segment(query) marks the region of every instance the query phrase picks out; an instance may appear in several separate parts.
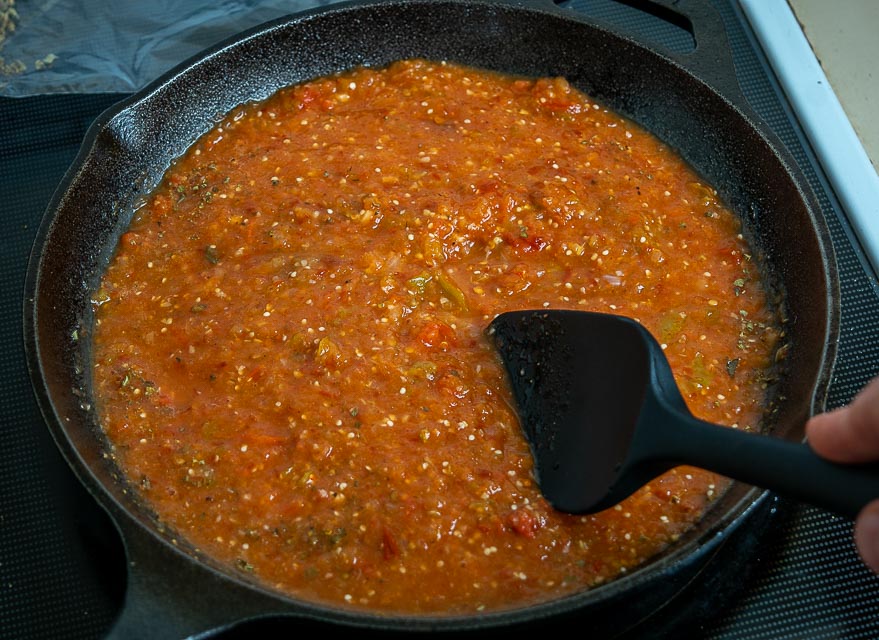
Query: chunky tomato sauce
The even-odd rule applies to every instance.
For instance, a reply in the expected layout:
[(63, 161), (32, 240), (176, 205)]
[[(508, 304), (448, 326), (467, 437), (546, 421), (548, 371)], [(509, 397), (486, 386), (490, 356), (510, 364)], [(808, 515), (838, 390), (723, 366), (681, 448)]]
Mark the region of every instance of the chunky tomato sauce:
[(363, 610), (412, 614), (463, 614), (524, 606), (588, 589), (626, 573), (661, 551), (703, 515), (727, 481), (706, 471), (682, 467), (660, 477), (617, 507), (590, 517), (556, 513), (541, 496), (499, 360), (483, 331), (499, 311), (527, 308), (567, 308), (603, 311), (634, 316), (660, 339), (691, 410), (702, 418), (743, 429), (759, 429), (765, 402), (765, 378), (777, 348), (779, 327), (736, 217), (681, 159), (651, 135), (572, 88), (564, 79), (518, 79), (447, 63), (408, 59), (381, 69), (361, 68), (285, 89), (266, 101), (230, 113), (171, 167), (134, 219), (95, 294), (94, 383), (101, 419), (117, 463), (164, 525), (198, 549), (262, 584), (298, 598)]

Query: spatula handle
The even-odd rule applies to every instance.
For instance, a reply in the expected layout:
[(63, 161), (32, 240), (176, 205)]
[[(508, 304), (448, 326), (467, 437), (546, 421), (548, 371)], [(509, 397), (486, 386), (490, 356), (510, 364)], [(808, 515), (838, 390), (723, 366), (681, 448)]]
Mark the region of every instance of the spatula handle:
[(676, 438), (679, 458), (694, 466), (707, 469), (728, 477), (764, 488), (793, 499), (826, 509), (853, 520), (866, 504), (879, 498), (879, 464), (842, 465), (828, 461), (818, 456), (807, 443), (794, 443), (772, 437), (701, 422), (694, 418), (680, 439)]

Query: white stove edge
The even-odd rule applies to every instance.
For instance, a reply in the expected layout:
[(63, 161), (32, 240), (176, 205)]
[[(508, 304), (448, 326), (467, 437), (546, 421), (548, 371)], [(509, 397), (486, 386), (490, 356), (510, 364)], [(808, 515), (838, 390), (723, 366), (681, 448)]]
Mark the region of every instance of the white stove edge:
[(807, 40), (787, 0), (738, 0), (791, 104), (874, 271), (874, 275), (879, 275), (879, 177)]

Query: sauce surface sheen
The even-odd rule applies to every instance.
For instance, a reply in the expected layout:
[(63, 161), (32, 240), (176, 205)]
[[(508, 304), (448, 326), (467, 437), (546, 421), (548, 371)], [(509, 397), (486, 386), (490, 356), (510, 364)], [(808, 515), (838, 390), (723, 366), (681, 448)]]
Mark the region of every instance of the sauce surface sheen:
[(690, 409), (701, 418), (743, 429), (758, 429), (763, 415), (766, 376), (778, 345), (779, 327), (736, 217), (682, 159), (639, 126), (597, 104), (560, 78), (519, 78), (417, 58), (379, 69), (359, 68), (282, 90), (266, 101), (231, 112), (172, 166), (134, 218), (93, 297), (96, 318), (93, 371), (101, 423), (113, 447), (113, 457), (165, 527), (245, 576), (297, 598), (372, 611), (413, 614), (460, 614), (520, 607), (582, 591), (622, 575), (654, 556), (698, 520), (726, 485), (722, 477), (686, 466), (668, 472), (613, 509), (589, 517), (557, 513), (541, 496), (499, 360), (483, 332), (496, 313), (522, 308), (569, 308), (619, 313), (637, 318), (660, 340)]

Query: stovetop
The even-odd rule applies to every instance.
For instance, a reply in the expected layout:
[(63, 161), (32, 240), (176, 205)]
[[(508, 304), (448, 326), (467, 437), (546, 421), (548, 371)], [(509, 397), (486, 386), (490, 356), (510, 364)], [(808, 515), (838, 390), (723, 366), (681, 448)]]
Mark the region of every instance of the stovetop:
[[(21, 328), (23, 285), (30, 249), (45, 206), (79, 148), (88, 124), (101, 112), (126, 94), (116, 93), (69, 93), (0, 99), (0, 391), (0, 638), (98, 638), (109, 628), (121, 604), (125, 587), (124, 553), (112, 523), (74, 477), (55, 446), (33, 399), (25, 362)], [(759, 638), (879, 638), (879, 579), (861, 564), (852, 545), (851, 523), (814, 508), (777, 501), (769, 523), (748, 546), (748, 555), (722, 554), (716, 559), (737, 569), (696, 581), (635, 637), (696, 637), (717, 640), (755, 640)], [(842, 311), (838, 359), (829, 394), (828, 408), (844, 405), (879, 369), (879, 288), (850, 223), (838, 201), (743, 14), (734, 0), (706, 0), (715, 6), (724, 20), (743, 91), (755, 108), (790, 149), (816, 191), (829, 226), (840, 272)], [(649, 39), (672, 42), (680, 36), (667, 24), (609, 0), (572, 0), (565, 6), (623, 24)], [(269, 620), (226, 633), (222, 637), (277, 631)]]

